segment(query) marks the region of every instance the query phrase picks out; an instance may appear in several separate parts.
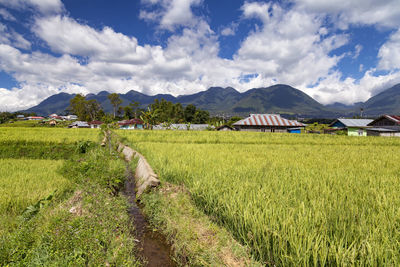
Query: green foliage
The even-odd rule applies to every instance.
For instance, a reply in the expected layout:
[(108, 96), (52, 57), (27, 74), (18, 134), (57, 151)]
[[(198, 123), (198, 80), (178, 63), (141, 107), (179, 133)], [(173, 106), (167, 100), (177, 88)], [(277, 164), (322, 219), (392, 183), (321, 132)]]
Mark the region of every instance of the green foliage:
[(116, 111), (118, 110), (118, 108), (122, 102), (122, 100), (120, 98), (119, 94), (115, 93), (111, 93), (113, 94), (110, 94), (106, 97), (108, 98), (110, 102), (113, 107), (113, 116), (115, 119), (116, 115)]
[(89, 151), (84, 159), (71, 159), (65, 162), (61, 172), (65, 176), (74, 181), (80, 183), (84, 181), (101, 185), (102, 187), (107, 189), (112, 195), (117, 195), (124, 185), (125, 177), (125, 167), (123, 162), (119, 159), (118, 155), (110, 155), (109, 151), (105, 148), (103, 149), (97, 149)]
[(91, 148), (94, 146), (94, 143), (88, 140), (81, 140), (83, 141), (78, 141), (76, 144), (76, 152), (81, 154), (85, 153)]
[(81, 94), (76, 94), (75, 97), (70, 100), (70, 105), (69, 110), (70, 108), (71, 112), (77, 115), (79, 119), (84, 121), (93, 120), (99, 119), (104, 113), (100, 105), (97, 100), (94, 99), (88, 100)]
[(53, 198), (55, 192), (52, 193), (46, 197), (41, 199), (37, 202), (34, 204), (29, 206), (23, 211), (22, 216), (24, 219), (25, 220), (29, 220), (39, 212), (45, 205), (45, 204), (50, 202)]

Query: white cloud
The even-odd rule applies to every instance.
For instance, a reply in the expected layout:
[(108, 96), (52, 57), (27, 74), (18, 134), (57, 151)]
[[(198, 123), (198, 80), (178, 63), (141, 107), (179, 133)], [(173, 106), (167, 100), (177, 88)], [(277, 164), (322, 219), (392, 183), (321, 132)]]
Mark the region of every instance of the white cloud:
[(384, 27), (395, 27), (400, 25), (400, 1), (396, 0), (350, 0), (334, 0), (336, 1), (328, 0), (292, 0), (298, 7), (308, 11), (328, 14), (336, 18), (336, 23), (342, 28), (347, 28), (348, 24), (377, 25)]
[(22, 49), (30, 49), (31, 45), (32, 44), (21, 35), (13, 30), (11, 30), (5, 25), (1, 23), (0, 24), (0, 44), (9, 44)]
[(355, 46), (355, 50), (352, 58), (355, 59), (357, 59), (359, 57), (361, 50), (362, 52), (363, 46), (359, 44), (358, 44)]
[(223, 28), (220, 33), (221, 33), (222, 36), (231, 36), (235, 35), (237, 30), (238, 24), (239, 23), (231, 23), (230, 25)]
[(394, 69), (400, 69), (400, 27), (396, 32), (391, 35), (388, 41), (384, 44), (382, 46), (379, 51), (378, 55), (379, 61), (378, 68), (387, 70)]
[[(140, 18), (147, 20), (158, 22), (161, 29), (166, 29), (172, 31), (177, 27), (182, 26), (194, 26), (198, 23), (200, 19), (193, 14), (192, 9), (193, 6), (197, 6), (201, 4), (203, 0), (146, 0), (141, 2), (143, 2), (147, 8), (150, 7), (151, 11), (145, 10), (147, 9), (142, 9), (140, 13)], [(154, 8), (155, 4), (157, 7), (155, 11)]]
[(12, 21), (16, 21), (16, 18), (10, 13), (5, 9), (4, 8), (0, 8), (0, 16), (5, 20)]
[(64, 7), (61, 1), (62, 0), (0, 0), (0, 4), (2, 4), (7, 7), (19, 10), (35, 9), (44, 14), (59, 13), (63, 11)]
[(309, 88), (301, 87), (299, 88), (317, 100), (324, 104), (328, 104), (334, 102), (333, 99), (336, 99), (345, 104), (351, 104), (356, 102), (365, 101), (371, 97), (396, 84), (400, 83), (400, 72), (394, 72), (387, 75), (376, 75), (374, 68), (365, 73), (363, 77), (358, 81), (350, 77), (343, 80), (341, 78), (341, 74), (337, 72), (330, 75), (319, 83), (315, 88)]
[[(105, 90), (112, 92), (124, 92), (135, 90), (148, 94), (169, 93), (176, 95), (193, 93), (204, 90), (211, 86), (232, 86), (240, 91), (281, 83), (285, 83), (308, 93), (323, 103), (340, 101), (348, 104), (359, 101), (363, 101), (374, 94), (400, 81), (400, 73), (392, 71), (387, 75), (378, 76), (374, 69), (366, 71), (363, 78), (359, 80), (348, 78), (343, 80), (342, 74), (337, 70), (337, 64), (347, 53), (336, 57), (332, 51), (349, 43), (349, 36), (345, 34), (337, 34), (335, 30), (325, 25), (326, 17), (309, 11), (305, 7), (306, 1), (299, 1), (297, 6), (286, 9), (277, 4), (261, 2), (245, 2), (242, 7), (242, 20), (253, 18), (259, 19), (262, 23), (254, 28), (243, 41), (232, 59), (219, 58), (219, 37), (204, 19), (193, 14), (192, 8), (201, 4), (200, 0), (147, 0), (142, 2), (145, 7), (141, 12), (141, 18), (158, 22), (159, 28), (171, 31), (165, 47), (146, 45), (138, 45), (138, 39), (116, 32), (108, 26), (98, 30), (66, 16), (48, 13), (42, 16), (35, 16), (32, 32), (59, 56), (38, 52), (23, 52), (16, 48), (25, 49), (30, 46), (30, 42), (0, 23), (0, 69), (12, 75), (20, 85), (12, 90), (0, 89), (0, 108), (19, 109), (31, 106), (51, 95), (62, 91), (72, 93), (95, 93)], [(399, 32), (395, 32), (380, 50), (380, 67), (389, 69), (399, 66), (396, 47), (399, 48)], [(220, 31), (220, 35), (234, 34), (237, 25), (233, 23)], [(351, 56), (356, 58), (362, 50), (362, 44), (355, 46)], [(329, 11), (329, 4), (319, 6)], [(179, 33), (172, 32), (178, 27), (182, 27)], [(30, 6), (39, 1), (29, 0)], [(341, 10), (337, 11), (338, 16), (343, 16)]]
[(279, 83), (285, 83), (293, 85), (304, 85), (313, 84), (323, 77), (329, 74), (332, 68), (336, 66), (341, 57), (327, 55), (333, 50), (346, 44), (348, 41), (347, 35), (335, 35), (325, 38), (326, 31), (320, 31), (322, 23), (321, 18), (296, 10), (283, 10), (280, 6), (254, 2), (246, 2), (242, 7), (245, 18), (250, 18), (254, 17), (262, 19), (263, 25), (261, 29), (255, 31), (246, 38), (234, 58), (248, 73), (261, 73), (268, 80), (275, 77)]

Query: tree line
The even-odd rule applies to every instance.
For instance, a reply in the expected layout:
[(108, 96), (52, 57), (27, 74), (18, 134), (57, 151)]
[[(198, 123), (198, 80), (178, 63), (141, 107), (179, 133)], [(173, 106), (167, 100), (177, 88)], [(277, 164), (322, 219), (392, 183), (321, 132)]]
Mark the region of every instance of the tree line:
[(84, 95), (78, 94), (70, 100), (70, 104), (68, 111), (78, 116), (79, 120), (87, 121), (92, 120), (99, 120), (107, 122), (124, 119), (141, 119), (149, 124), (153, 125), (161, 123), (191, 123), (200, 124), (210, 122), (210, 115), (208, 111), (202, 110), (191, 104), (183, 107), (181, 103), (173, 103), (164, 99), (160, 100), (156, 99), (146, 109), (140, 108), (140, 103), (133, 100), (127, 106), (121, 106), (122, 101), (117, 93), (112, 93), (107, 96), (113, 111), (111, 115), (105, 112), (98, 101), (94, 99), (87, 100)]

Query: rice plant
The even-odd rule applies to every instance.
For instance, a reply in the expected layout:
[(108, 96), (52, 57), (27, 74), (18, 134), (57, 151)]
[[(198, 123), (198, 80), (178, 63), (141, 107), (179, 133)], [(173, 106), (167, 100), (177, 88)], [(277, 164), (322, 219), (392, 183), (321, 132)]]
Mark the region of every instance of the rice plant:
[(254, 255), (269, 265), (399, 265), (400, 219), (400, 155), (399, 151), (400, 139), (392, 138), (358, 138), (342, 136), (325, 136), (250, 133), (170, 132), (143, 131), (139, 132), (123, 132), (133, 146), (145, 155), (164, 181), (185, 185), (190, 191), (195, 203), (216, 221), (231, 231), (236, 238), (251, 248)]

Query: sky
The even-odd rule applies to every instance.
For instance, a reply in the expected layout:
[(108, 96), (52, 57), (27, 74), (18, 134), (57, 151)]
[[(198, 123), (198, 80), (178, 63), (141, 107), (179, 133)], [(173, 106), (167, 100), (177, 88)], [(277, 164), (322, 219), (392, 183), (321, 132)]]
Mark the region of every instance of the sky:
[(276, 84), (287, 84), (301, 90), (323, 104), (338, 102), (349, 104), (363, 101), (400, 82), (400, 0), (294, 0), (282, 1), (201, 0), (0, 0), (0, 111), (16, 111), (34, 106), (49, 96), (62, 92), (87, 94), (103, 91), (122, 93), (134, 90), (148, 94), (168, 93), (174, 95), (190, 94), (205, 90), (212, 86), (232, 87), (241, 92), (254, 88), (267, 87)]

